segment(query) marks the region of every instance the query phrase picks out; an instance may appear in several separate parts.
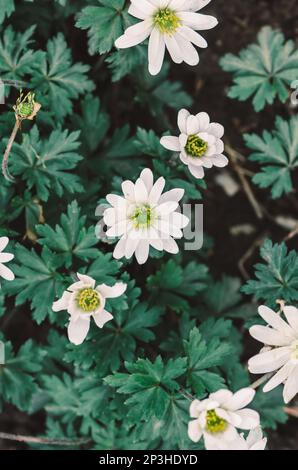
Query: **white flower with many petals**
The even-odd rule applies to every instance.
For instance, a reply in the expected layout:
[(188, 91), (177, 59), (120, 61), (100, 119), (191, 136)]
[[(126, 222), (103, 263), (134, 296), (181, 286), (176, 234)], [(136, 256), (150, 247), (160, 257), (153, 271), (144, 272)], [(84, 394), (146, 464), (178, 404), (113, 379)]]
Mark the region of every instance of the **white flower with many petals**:
[(180, 158), (183, 163), (187, 165), (190, 171), (193, 176), (200, 179), (204, 177), (204, 168), (221, 167), (225, 167), (228, 163), (227, 157), (223, 155), (224, 147), (223, 141), (221, 140), (224, 134), (224, 129), (222, 125), (218, 123), (210, 123), (210, 119), (207, 113), (203, 112), (196, 115), (191, 115), (187, 110), (183, 109), (178, 112), (178, 125), (180, 132), (179, 137), (173, 136), (163, 136), (160, 141), (161, 145), (171, 151), (180, 152)]
[(268, 324), (268, 326), (258, 325), (252, 326), (249, 331), (252, 337), (266, 345), (258, 354), (250, 359), (248, 363), (249, 371), (255, 374), (263, 374), (276, 372), (263, 388), (263, 392), (269, 392), (280, 384), (284, 384), (283, 395), (286, 404), (298, 393), (298, 309), (293, 306), (287, 306), (283, 307), (283, 312), (287, 321), (282, 318), (280, 314), (265, 306), (260, 306), (258, 310), (259, 314)]
[(201, 48), (206, 48), (208, 44), (204, 38), (195, 31), (202, 30), (206, 30), (214, 28), (218, 23), (215, 17), (198, 13), (209, 1), (203, 0), (190, 1), (188, 0), (132, 0), (128, 12), (133, 16), (142, 21), (127, 28), (124, 34), (116, 40), (115, 44), (117, 48), (129, 48), (137, 45), (141, 43), (149, 37), (148, 56), (150, 74), (155, 75), (160, 72), (163, 62), (166, 48), (175, 63), (182, 63), (183, 61), (192, 66), (199, 64), (199, 55), (194, 45)]
[(250, 450), (254, 451), (259, 450), (265, 450), (267, 442), (267, 438), (263, 437), (263, 433), (261, 427), (258, 427), (250, 431), (246, 439), (244, 437), (242, 433), (235, 441), (234, 440), (226, 450)]
[(87, 336), (90, 326), (90, 319), (93, 318), (97, 326), (101, 328), (114, 317), (105, 310), (105, 305), (106, 299), (119, 297), (125, 292), (127, 285), (120, 282), (111, 287), (104, 284), (96, 285), (96, 281), (91, 277), (77, 273), (79, 281), (69, 286), (58, 301), (54, 302), (52, 308), (55, 313), (62, 310), (67, 310), (70, 315), (70, 321), (68, 327), (68, 336), (70, 341), (76, 345), (81, 344)]
[(174, 239), (183, 238), (182, 229), (188, 225), (189, 221), (188, 217), (175, 210), (179, 208), (179, 202), (184, 194), (184, 190), (176, 188), (162, 194), (165, 184), (165, 180), (162, 176), (154, 183), (151, 169), (144, 169), (135, 184), (129, 180), (122, 183), (122, 189), (124, 197), (112, 194), (107, 195), (106, 199), (112, 207), (104, 210), (104, 222), (109, 228), (105, 234), (109, 237), (121, 237), (116, 246), (113, 255), (117, 259), (124, 257), (128, 259), (132, 257), (134, 253), (139, 264), (144, 264), (148, 258), (150, 245), (160, 251), (164, 250), (173, 254), (179, 251), (178, 246)]
[(3, 236), (5, 237), (0, 237), (0, 277), (2, 277), (6, 280), (11, 281), (15, 278), (14, 274), (8, 267), (3, 264), (10, 261), (14, 258), (14, 254), (8, 253), (3, 252), (9, 242), (9, 241), (8, 237)]
[(236, 428), (246, 430), (250, 430), (259, 426), (260, 421), (259, 414), (255, 411), (245, 407), (254, 399), (255, 391), (251, 388), (244, 388), (233, 394), (230, 390), (222, 389), (209, 395), (207, 399), (201, 401), (195, 400), (191, 403), (190, 410), (190, 416), (195, 419), (190, 421), (188, 427), (188, 435), (192, 441), (198, 442), (203, 435), (206, 450), (217, 450), (227, 448), (228, 444), (234, 441), (239, 437)]

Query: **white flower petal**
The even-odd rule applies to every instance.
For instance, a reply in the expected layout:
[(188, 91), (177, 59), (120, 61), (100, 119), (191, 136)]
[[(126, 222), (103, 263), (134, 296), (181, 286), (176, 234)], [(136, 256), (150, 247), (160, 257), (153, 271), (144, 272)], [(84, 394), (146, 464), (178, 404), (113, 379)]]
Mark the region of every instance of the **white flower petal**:
[(199, 55), (197, 51), (190, 41), (186, 39), (177, 32), (175, 36), (181, 52), (184, 62), (191, 66), (196, 66), (199, 62)]
[(189, 409), (190, 417), (193, 418), (197, 418), (198, 416), (199, 410), (200, 412), (200, 407), (201, 401), (197, 399), (194, 399), (191, 403)]
[(296, 307), (290, 306), (285, 306), (283, 309), (283, 311), (286, 317), (289, 324), (293, 329), (298, 336), (298, 310)]
[(157, 75), (161, 70), (164, 58), (165, 50), (165, 43), (162, 35), (157, 28), (154, 28), (150, 36), (148, 49), (149, 69), (149, 73), (152, 75)]
[(148, 33), (147, 38), (151, 32), (153, 28), (152, 19), (150, 18), (145, 20), (131, 26), (126, 29), (125, 34), (125, 35), (134, 36), (139, 36), (143, 34)]
[(125, 255), (126, 237), (124, 236), (118, 241), (114, 249), (113, 256), (116, 259), (120, 259), (125, 256)]
[(101, 328), (109, 321), (113, 319), (113, 315), (105, 310), (103, 310), (99, 313), (96, 313), (92, 315), (95, 322), (98, 327)]
[(249, 330), (251, 336), (257, 340), (267, 345), (274, 346), (285, 346), (289, 344), (289, 338), (284, 334), (270, 327), (265, 326), (261, 325), (253, 325)]
[(165, 36), (164, 34), (164, 39), (166, 47), (167, 48), (173, 62), (179, 64), (183, 62), (183, 57), (179, 46), (175, 36), (166, 34)]
[(211, 0), (188, 0), (188, 7), (190, 10), (197, 11), (203, 8), (210, 3)]
[(179, 202), (183, 197), (185, 192), (184, 189), (179, 188), (175, 188), (162, 194), (158, 202), (160, 204), (171, 201)]
[(177, 31), (184, 39), (188, 40), (198, 47), (202, 48), (206, 48), (208, 45), (206, 40), (198, 33), (192, 29), (184, 25), (177, 30)]
[(193, 420), (188, 423), (188, 435), (190, 439), (194, 442), (198, 442), (201, 438), (203, 433), (198, 420)]
[(124, 34), (118, 38), (115, 42), (115, 47), (119, 49), (123, 49), (132, 47), (137, 45), (143, 42), (150, 34), (151, 30), (149, 29), (144, 31), (138, 35), (134, 35)]
[(196, 116), (190, 115), (187, 119), (186, 127), (187, 129), (187, 134), (190, 135), (194, 135), (198, 133), (200, 128), (199, 123), (199, 121)]
[(295, 396), (298, 392), (298, 365), (296, 365), (295, 369), (294, 369), (289, 377), (286, 381), (283, 392), (283, 396), (286, 404), (290, 402)]
[(196, 178), (200, 179), (204, 178), (204, 170), (202, 166), (198, 167), (195, 166), (190, 164), (188, 167), (192, 175)]
[(136, 249), (135, 254), (137, 261), (140, 265), (144, 264), (147, 260), (149, 255), (149, 244), (148, 240), (141, 240), (138, 245)]
[(139, 239), (138, 238), (134, 238), (128, 237), (126, 241), (125, 250), (125, 255), (126, 259), (130, 259), (133, 255), (139, 243)]
[(150, 194), (151, 189), (152, 191), (153, 183), (153, 175), (152, 171), (148, 168), (145, 168), (141, 173), (140, 178), (143, 180), (147, 190), (148, 194)]
[(215, 149), (214, 153), (218, 154), (222, 154), (224, 151), (224, 144), (222, 140), (218, 139), (217, 140), (215, 143)]
[(178, 11), (183, 10), (184, 6), (187, 5), (187, 0), (170, 0), (169, 4), (168, 5), (169, 8), (175, 11)]
[(289, 336), (294, 340), (296, 335), (295, 334), (294, 330), (282, 319), (279, 314), (278, 314), (271, 309), (266, 306), (263, 305), (258, 308), (258, 312), (261, 317), (271, 326), (276, 330), (280, 331), (283, 334)]
[(1, 237), (0, 238), (0, 252), (2, 252), (6, 247), (9, 242), (9, 238), (5, 236)]
[(52, 309), (55, 313), (56, 312), (64, 310), (68, 310), (69, 303), (72, 295), (71, 292), (65, 291), (64, 292), (61, 298), (53, 303), (52, 305)]
[(116, 222), (117, 221), (116, 217), (116, 212), (115, 208), (112, 207), (105, 210), (103, 215), (104, 221), (104, 223), (108, 226), (114, 225)]
[(81, 317), (80, 317), (75, 320), (71, 317), (70, 318), (70, 322), (68, 326), (68, 335), (70, 342), (76, 345), (80, 345), (83, 342), (87, 335), (89, 330), (90, 324), (90, 317), (86, 317), (86, 319)]
[(172, 136), (165, 136), (160, 139), (160, 141), (161, 145), (167, 149), (173, 151), (177, 151), (177, 152), (181, 150), (179, 139), (178, 137)]
[(127, 201), (122, 197), (118, 195), (112, 194), (108, 194), (106, 197), (106, 199), (110, 205), (116, 208), (120, 208), (124, 210), (125, 210), (127, 206)]
[(145, 203), (148, 201), (148, 192), (146, 186), (144, 182), (141, 178), (138, 178), (135, 184), (135, 201), (140, 204)]
[(119, 236), (121, 236), (127, 232), (128, 224), (127, 218), (119, 221), (114, 225), (107, 230), (106, 232), (106, 236), (109, 237), (113, 238)]
[(255, 390), (249, 387), (238, 390), (232, 397), (231, 397), (226, 401), (224, 402), (224, 406), (226, 409), (234, 411), (242, 408), (248, 405), (253, 399), (255, 395)]
[(163, 239), (163, 247), (165, 251), (172, 254), (176, 254), (179, 252), (179, 248), (176, 242), (173, 238), (170, 237), (166, 239)]
[(211, 159), (207, 157), (202, 157), (200, 160), (203, 167), (208, 168), (212, 168), (213, 164)]
[(156, 205), (158, 202), (160, 198), (162, 193), (165, 186), (165, 179), (162, 177), (160, 177), (154, 184), (151, 190), (149, 195), (148, 200), (151, 205)]
[(129, 6), (128, 13), (136, 18), (143, 20), (146, 18), (147, 18), (147, 14), (143, 11), (138, 8), (134, 5), (130, 4), (132, 5)]
[[(180, 132), (185, 134), (187, 133), (187, 129), (186, 124), (187, 124), (187, 120), (190, 115), (189, 111), (188, 111), (185, 109), (181, 109), (178, 114), (178, 125)], [(185, 145), (186, 141), (184, 144)]]
[[(126, 180), (121, 185), (124, 196), (129, 202), (134, 202), (135, 200), (135, 186), (133, 182), (128, 180)], [(126, 212), (124, 211), (120, 211), (123, 212), (124, 216), (126, 216)]]
[(180, 229), (183, 228), (185, 228), (189, 223), (189, 218), (183, 214), (178, 212), (175, 212), (170, 215), (170, 217), (171, 223), (176, 227)]
[(279, 347), (281, 348), (276, 348), (266, 352), (262, 352), (256, 355), (249, 359), (248, 364), (249, 372), (257, 374), (271, 372), (282, 367), (285, 363), (289, 361), (290, 357), (291, 351), (290, 347)]
[(247, 437), (246, 441), (249, 447), (253, 446), (255, 444), (263, 438), (263, 435), (261, 427), (257, 427), (257, 428), (250, 430), (250, 431)]
[(156, 213), (162, 217), (167, 216), (176, 210), (178, 206), (178, 203), (174, 201), (169, 201), (158, 205), (155, 210), (156, 210)]
[(241, 423), (238, 427), (246, 430), (253, 429), (260, 425), (260, 417), (258, 412), (254, 410), (246, 408), (237, 411), (238, 416), (242, 417), (241, 418)]
[(196, 115), (199, 120), (200, 126), (200, 131), (207, 131), (210, 124), (210, 120), (209, 115), (205, 112), (201, 112)]
[(210, 123), (210, 124), (207, 131), (211, 134), (215, 136), (216, 138), (220, 139), (223, 137), (224, 133), (224, 128), (221, 124), (217, 123)]
[(218, 24), (218, 20), (214, 17), (213, 16), (190, 12), (185, 11), (180, 13), (179, 12), (179, 16), (185, 25), (195, 30), (208, 30), (213, 28)]
[(263, 439), (259, 441), (253, 445), (251, 446), (249, 450), (255, 451), (264, 450), (267, 444), (267, 438), (263, 438)]
[(295, 367), (291, 362), (287, 362), (267, 383), (264, 387), (263, 390), (265, 393), (270, 391), (272, 390), (285, 381), (290, 375), (292, 371)]
[(0, 263), (0, 277), (3, 277), (5, 280), (10, 281), (14, 280), (15, 278), (15, 276), (13, 272), (9, 268), (4, 265)]
[(209, 397), (212, 401), (213, 400), (217, 401), (219, 405), (221, 405), (223, 404), (233, 396), (233, 393), (229, 390), (225, 389), (221, 389), (216, 392), (210, 394)]
[(117, 283), (113, 285), (115, 286), (109, 286), (105, 284), (98, 285), (96, 289), (100, 292), (103, 297), (108, 298), (115, 298), (120, 296), (126, 291), (127, 285), (127, 284), (120, 282)]
[(213, 165), (216, 167), (222, 168), (228, 165), (229, 161), (227, 157), (221, 154), (219, 155), (215, 155), (211, 157), (212, 163), (213, 161)]
[(5, 263), (10, 261), (14, 258), (14, 254), (8, 253), (0, 253), (0, 263)]
[(148, 240), (149, 244), (150, 245), (154, 248), (159, 251), (162, 251), (163, 249), (163, 241), (159, 238), (151, 238), (151, 236)]
[(146, 0), (131, 0), (131, 4), (146, 14), (147, 17), (147, 15), (151, 15), (154, 13), (155, 9), (155, 8), (150, 1)]

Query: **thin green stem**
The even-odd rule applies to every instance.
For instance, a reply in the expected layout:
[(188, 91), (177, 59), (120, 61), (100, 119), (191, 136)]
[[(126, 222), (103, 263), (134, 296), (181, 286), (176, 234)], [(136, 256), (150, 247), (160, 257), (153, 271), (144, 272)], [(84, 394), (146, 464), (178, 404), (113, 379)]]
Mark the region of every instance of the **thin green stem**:
[(3, 157), (2, 164), (2, 172), (5, 179), (11, 182), (14, 182), (15, 180), (11, 174), (9, 172), (8, 168), (8, 164), (9, 156), (11, 152), (12, 146), (15, 140), (16, 136), (21, 124), (21, 120), (17, 118), (16, 117), (16, 122), (10, 137)]

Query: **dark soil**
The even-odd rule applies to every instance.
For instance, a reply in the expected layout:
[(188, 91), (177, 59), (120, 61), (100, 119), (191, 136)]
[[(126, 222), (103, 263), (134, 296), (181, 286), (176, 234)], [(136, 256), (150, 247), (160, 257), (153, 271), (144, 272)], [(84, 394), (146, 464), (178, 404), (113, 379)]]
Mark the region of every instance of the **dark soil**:
[[(205, 35), (210, 47), (201, 54), (201, 65), (195, 68), (172, 66), (172, 78), (181, 78), (183, 73), (183, 81), (187, 81), (189, 93), (195, 97), (194, 110), (198, 112), (202, 110), (208, 111), (214, 121), (224, 123), (229, 144), (247, 158), (248, 152), (243, 145), (242, 132), (260, 132), (264, 129), (272, 129), (276, 115), (287, 116), (294, 112), (290, 108), (290, 101), (284, 105), (277, 102), (271, 107), (267, 107), (257, 115), (249, 102), (240, 103), (233, 101), (226, 97), (227, 88), (231, 82), (231, 77), (222, 71), (218, 64), (219, 58), (228, 52), (236, 53), (243, 47), (255, 41), (258, 32), (262, 26), (269, 25), (281, 29), (287, 38), (298, 39), (298, 8), (297, 0), (213, 0), (204, 12), (216, 15), (220, 22), (219, 26)], [(257, 239), (265, 235), (277, 242), (281, 242), (287, 235), (287, 231), (277, 226), (273, 219), (277, 215), (285, 215), (298, 219), (297, 196), (273, 202), (268, 197), (268, 193), (253, 187), (253, 192), (259, 203), (265, 206), (270, 216), (262, 220), (258, 220), (244, 192), (240, 191), (232, 198), (226, 197), (220, 187), (212, 180), (208, 181), (209, 190), (204, 197), (204, 216), (205, 230), (214, 240), (214, 249), (209, 264), (213, 273), (218, 276), (224, 272), (231, 275), (240, 276), (238, 265), (239, 260), (254, 244)], [(0, 430), (17, 434), (34, 435), (42, 434), (44, 417), (42, 413), (31, 417), (17, 411), (14, 407), (6, 406), (0, 417), (1, 426)], [(270, 433), (269, 440), (269, 449), (298, 449), (298, 418), (291, 418), (287, 424)], [(66, 25), (65, 31), (78, 59), (86, 61), (84, 51), (86, 34)], [(230, 227), (241, 224), (251, 224), (255, 230), (253, 234), (235, 238), (230, 235)], [(8, 337), (20, 337), (27, 328), (26, 324), (17, 325), (18, 332), (16, 332), (16, 318), (6, 326)], [(9, 450), (27, 448), (22, 444), (0, 440), (0, 448)], [(258, 256), (257, 245), (246, 262), (246, 270), (252, 275), (252, 267)], [(31, 336), (41, 338), (46, 332), (39, 327), (32, 331), (32, 323), (28, 320)], [(137, 125), (146, 127), (146, 116), (142, 114), (135, 116)], [(127, 118), (111, 109), (115, 123)], [(296, 237), (289, 243), (289, 247), (298, 249), (298, 241)], [(244, 160), (244, 168), (254, 170), (254, 166)], [(230, 168), (230, 173), (236, 181), (237, 174)], [(74, 23), (74, 17), (67, 20), (70, 26)], [(99, 94), (103, 98), (104, 92), (100, 89)], [(119, 86), (115, 84), (115, 96)], [(173, 114), (173, 124), (177, 117)]]

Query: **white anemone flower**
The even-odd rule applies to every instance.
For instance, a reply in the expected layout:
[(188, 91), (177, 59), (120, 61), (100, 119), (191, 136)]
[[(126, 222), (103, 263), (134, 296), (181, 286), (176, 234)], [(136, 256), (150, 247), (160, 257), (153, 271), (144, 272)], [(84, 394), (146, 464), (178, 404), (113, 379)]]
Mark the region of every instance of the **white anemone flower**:
[(225, 167), (229, 162), (226, 156), (223, 155), (224, 147), (222, 139), (224, 132), (224, 127), (218, 123), (211, 123), (208, 113), (202, 112), (196, 115), (192, 115), (185, 109), (181, 109), (178, 114), (178, 125), (180, 132), (179, 137), (173, 136), (163, 136), (160, 141), (161, 145), (171, 151), (180, 152), (180, 158), (183, 163), (187, 165), (192, 175), (196, 178), (203, 179), (205, 174), (203, 168), (221, 167)]
[(4, 237), (0, 237), (0, 277), (4, 278), (6, 280), (11, 281), (15, 278), (14, 274), (8, 267), (3, 264), (10, 261), (14, 258), (14, 255), (10, 253), (3, 252), (9, 242), (9, 238), (5, 236)]
[(107, 237), (121, 237), (114, 250), (113, 256), (117, 259), (124, 257), (128, 259), (132, 257), (134, 253), (139, 264), (143, 264), (148, 260), (150, 246), (160, 251), (164, 250), (175, 255), (180, 250), (174, 238), (182, 238), (183, 234), (182, 229), (188, 225), (189, 221), (188, 217), (175, 210), (179, 209), (179, 202), (184, 194), (184, 190), (176, 188), (162, 194), (165, 184), (165, 180), (162, 176), (154, 183), (151, 169), (144, 169), (135, 184), (131, 181), (123, 181), (122, 186), (123, 197), (112, 194), (107, 195), (106, 199), (111, 206), (104, 211), (104, 222), (109, 228), (106, 233)]
[(259, 315), (267, 322), (268, 326), (258, 325), (252, 326), (249, 331), (252, 337), (266, 345), (258, 354), (251, 358), (248, 362), (249, 372), (256, 374), (263, 374), (276, 372), (263, 388), (263, 392), (269, 392), (280, 384), (284, 384), (283, 395), (286, 404), (298, 393), (298, 309), (293, 306), (283, 306), (283, 311), (286, 321), (277, 313), (265, 306), (260, 306), (258, 310)]
[(251, 388), (244, 388), (233, 394), (230, 390), (222, 389), (209, 395), (207, 399), (201, 401), (195, 400), (191, 403), (190, 410), (190, 416), (195, 419), (190, 421), (188, 427), (188, 435), (192, 441), (198, 442), (203, 435), (206, 449), (211, 450), (223, 449), (238, 438), (237, 428), (245, 430), (250, 430), (259, 426), (260, 422), (259, 414), (254, 410), (245, 407), (254, 399), (255, 391)]
[(116, 40), (115, 45), (118, 48), (129, 48), (137, 45), (141, 43), (149, 37), (148, 56), (150, 74), (155, 75), (160, 72), (163, 62), (166, 48), (168, 50), (172, 60), (179, 64), (184, 62), (192, 66), (199, 64), (199, 55), (194, 45), (200, 48), (206, 48), (208, 45), (205, 39), (196, 31), (201, 30), (208, 30), (213, 28), (219, 23), (215, 17), (198, 13), (209, 1), (203, 0), (132, 0), (128, 12), (133, 16), (141, 21), (134, 25), (127, 28), (124, 34)]
[(227, 450), (249, 450), (253, 451), (260, 450), (265, 450), (267, 443), (267, 438), (263, 437), (263, 433), (261, 427), (258, 427), (250, 431), (246, 439), (244, 437), (242, 433), (237, 440), (231, 443)]
[(105, 305), (106, 299), (119, 297), (125, 292), (127, 285), (121, 282), (117, 283), (113, 286), (109, 286), (105, 284), (96, 285), (96, 281), (89, 276), (77, 273), (79, 281), (69, 286), (58, 301), (54, 302), (52, 308), (55, 313), (62, 310), (67, 310), (70, 315), (70, 319), (68, 327), (68, 335), (70, 342), (76, 345), (81, 344), (87, 336), (90, 326), (91, 316), (97, 325), (100, 329), (109, 321), (113, 319), (113, 315), (104, 309)]

